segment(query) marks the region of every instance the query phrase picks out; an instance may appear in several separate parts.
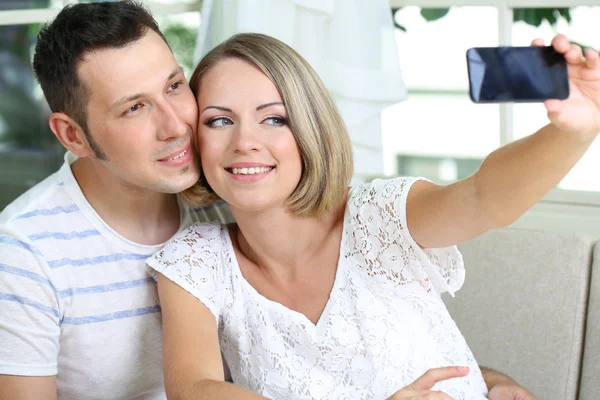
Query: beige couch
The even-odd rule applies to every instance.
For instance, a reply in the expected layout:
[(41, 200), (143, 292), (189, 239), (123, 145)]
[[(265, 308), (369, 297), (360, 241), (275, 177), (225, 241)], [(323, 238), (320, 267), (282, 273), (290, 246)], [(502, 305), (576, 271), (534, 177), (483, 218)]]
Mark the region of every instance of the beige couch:
[(454, 299), (445, 295), (444, 300), (480, 364), (504, 372), (529, 389), (541, 399), (554, 400), (599, 400), (600, 394), (600, 248), (591, 237), (570, 233), (561, 233), (515, 228), (505, 228), (489, 232), (460, 246), (467, 270), (465, 283)]

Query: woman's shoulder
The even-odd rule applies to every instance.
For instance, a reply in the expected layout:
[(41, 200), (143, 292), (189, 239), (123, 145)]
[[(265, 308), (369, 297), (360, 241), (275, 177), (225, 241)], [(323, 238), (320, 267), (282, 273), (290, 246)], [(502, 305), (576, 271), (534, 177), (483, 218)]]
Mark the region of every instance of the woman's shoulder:
[(213, 221), (211, 222), (197, 222), (180, 231), (171, 238), (169, 242), (185, 241), (191, 243), (202, 243), (207, 242), (211, 243), (214, 242), (215, 244), (224, 239), (226, 231), (229, 226), (218, 221)]
[(186, 264), (191, 265), (198, 263), (193, 261), (201, 261), (202, 266), (214, 268), (221, 264), (221, 254), (228, 244), (227, 226), (217, 222), (197, 222), (175, 234), (163, 247), (146, 262), (152, 266), (157, 263), (164, 264)]
[(378, 178), (374, 180), (356, 185), (351, 188), (348, 198), (348, 204), (350, 209), (367, 205), (378, 206), (382, 206), (386, 204), (400, 200), (405, 202), (408, 192), (415, 181), (424, 179), (417, 177), (394, 177), (392, 178)]
[(223, 230), (227, 229), (227, 225), (217, 221), (213, 221), (211, 222), (196, 222), (186, 228), (181, 230), (176, 234), (172, 237), (171, 241), (176, 240), (183, 237), (187, 238), (196, 237), (201, 237), (212, 238), (216, 236), (220, 236)]
[(225, 255), (227, 253), (229, 237), (227, 233), (227, 226), (219, 223), (211, 223), (203, 222), (194, 224), (176, 234), (162, 249), (146, 260), (151, 275), (158, 280), (158, 272), (177, 284), (204, 303), (211, 311), (218, 321), (220, 317), (223, 303), (223, 296), (230, 284), (229, 264)]
[(413, 184), (424, 178), (410, 177), (401, 177), (390, 179), (376, 179), (369, 183), (356, 186), (349, 197), (346, 223), (351, 229), (344, 240), (344, 246), (347, 254), (358, 259), (358, 265), (362, 265), (369, 276), (381, 278), (388, 283), (405, 286), (409, 282), (418, 283), (417, 287), (426, 288), (429, 292), (434, 286), (438, 293), (448, 291), (452, 293), (459, 289), (464, 281), (464, 267), (462, 257), (455, 246), (438, 249), (422, 249), (415, 241), (409, 231), (407, 220), (407, 196)]

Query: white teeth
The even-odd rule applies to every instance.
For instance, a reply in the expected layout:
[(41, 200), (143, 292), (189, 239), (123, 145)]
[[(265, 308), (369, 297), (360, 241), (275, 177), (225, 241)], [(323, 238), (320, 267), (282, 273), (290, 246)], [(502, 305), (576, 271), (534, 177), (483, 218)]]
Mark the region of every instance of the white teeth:
[(250, 175), (269, 172), (274, 168), (272, 167), (251, 167), (249, 168), (232, 168), (231, 170), (233, 174), (237, 174)]
[(170, 161), (176, 160), (180, 159), (186, 155), (187, 151), (188, 150), (185, 150), (181, 153), (180, 154), (168, 159)]

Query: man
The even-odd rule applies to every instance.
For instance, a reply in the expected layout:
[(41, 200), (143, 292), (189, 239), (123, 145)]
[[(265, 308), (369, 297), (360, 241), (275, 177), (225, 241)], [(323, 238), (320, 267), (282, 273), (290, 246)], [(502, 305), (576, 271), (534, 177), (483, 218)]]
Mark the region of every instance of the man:
[(0, 375), (0, 399), (71, 399), (164, 398), (161, 358), (160, 310), (154, 281), (146, 272), (145, 259), (159, 249), (172, 235), (192, 222), (195, 216), (175, 195), (200, 179), (191, 141), (197, 125), (197, 105), (185, 77), (151, 15), (139, 5), (127, 2), (73, 5), (64, 9), (52, 24), (43, 28), (39, 35), (34, 61), (34, 69), (53, 113), (49, 122), (53, 133), (69, 152), (61, 169), (8, 206), (0, 216)]
[[(40, 32), (34, 59), (34, 68), (52, 112), (49, 127), (68, 151), (61, 169), (8, 206), (0, 216), (0, 399), (164, 399), (161, 348), (160, 308), (154, 282), (147, 272), (144, 261), (176, 232), (190, 224), (196, 216), (174, 195), (198, 181), (199, 173), (190, 145), (198, 123), (196, 103), (181, 70), (152, 17), (143, 7), (131, 2), (110, 2), (68, 6)], [(486, 382), (502, 395), (523, 390), (502, 376), (485, 370)], [(230, 218), (226, 207), (213, 209), (224, 221)]]

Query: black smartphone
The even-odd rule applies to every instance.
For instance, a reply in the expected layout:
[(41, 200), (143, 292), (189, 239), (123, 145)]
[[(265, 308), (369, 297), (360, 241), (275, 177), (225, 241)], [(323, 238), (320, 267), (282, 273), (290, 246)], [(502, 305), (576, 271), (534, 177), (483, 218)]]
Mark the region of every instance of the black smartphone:
[(563, 100), (569, 97), (569, 86), (566, 60), (563, 55), (555, 51), (552, 47), (534, 46), (526, 47), (485, 47), (468, 49), (466, 54), (469, 79), (470, 97), (474, 103), (529, 102), (542, 102), (549, 99), (556, 99)]

